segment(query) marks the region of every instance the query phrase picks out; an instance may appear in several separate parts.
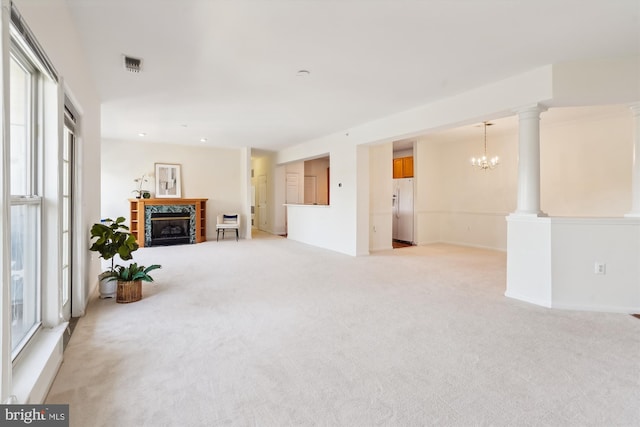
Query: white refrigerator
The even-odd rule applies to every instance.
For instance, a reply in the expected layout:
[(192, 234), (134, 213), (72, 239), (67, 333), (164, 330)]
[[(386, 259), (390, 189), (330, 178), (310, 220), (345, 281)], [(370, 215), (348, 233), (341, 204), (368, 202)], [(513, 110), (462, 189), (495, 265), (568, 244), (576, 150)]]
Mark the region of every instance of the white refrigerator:
[(392, 235), (393, 239), (413, 243), (414, 238), (413, 221), (414, 214), (413, 193), (413, 178), (404, 178), (400, 179), (394, 179), (393, 190), (393, 228)]

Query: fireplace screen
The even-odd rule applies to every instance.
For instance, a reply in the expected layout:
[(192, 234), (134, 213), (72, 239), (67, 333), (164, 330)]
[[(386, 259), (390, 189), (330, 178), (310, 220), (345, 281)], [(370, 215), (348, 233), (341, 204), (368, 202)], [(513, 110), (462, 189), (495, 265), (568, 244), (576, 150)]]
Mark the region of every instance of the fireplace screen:
[(188, 211), (183, 212), (151, 213), (151, 246), (183, 244), (190, 243), (189, 231), (190, 229), (190, 215)]

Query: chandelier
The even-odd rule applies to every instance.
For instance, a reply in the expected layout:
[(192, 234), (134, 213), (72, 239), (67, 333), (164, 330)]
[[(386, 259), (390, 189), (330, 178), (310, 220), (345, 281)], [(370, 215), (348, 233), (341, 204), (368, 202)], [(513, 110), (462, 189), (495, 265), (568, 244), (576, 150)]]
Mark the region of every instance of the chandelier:
[(483, 122), (484, 128), (484, 154), (480, 157), (475, 157), (471, 158), (471, 165), (480, 169), (485, 170), (490, 169), (494, 169), (499, 163), (499, 157), (495, 156), (490, 158), (487, 155), (487, 138), (486, 140), (487, 127), (492, 125), (493, 123)]

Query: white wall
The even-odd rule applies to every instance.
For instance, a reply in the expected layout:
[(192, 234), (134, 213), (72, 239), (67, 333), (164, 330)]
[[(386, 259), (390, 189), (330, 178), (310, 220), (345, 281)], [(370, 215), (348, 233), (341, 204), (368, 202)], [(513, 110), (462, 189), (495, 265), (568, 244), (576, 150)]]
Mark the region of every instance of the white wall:
[[(290, 163), (295, 164), (295, 159), (307, 159), (326, 155), (328, 149), (330, 158), (330, 190), (331, 204), (327, 207), (319, 207), (315, 210), (311, 207), (295, 207), (296, 212), (292, 215), (292, 207), (287, 210), (288, 235), (290, 239), (299, 241), (351, 255), (357, 255), (359, 250), (363, 252), (368, 252), (368, 235), (364, 229), (364, 236), (358, 237), (358, 226), (357, 219), (359, 214), (365, 216), (364, 222), (368, 224), (368, 193), (365, 194), (367, 200), (364, 214), (362, 208), (364, 201), (359, 197), (358, 190), (359, 181), (363, 188), (368, 188), (368, 156), (363, 153), (358, 154), (356, 145), (337, 142), (332, 142), (320, 146), (304, 144), (278, 153), (277, 159), (278, 163), (284, 163), (288, 169)], [(358, 171), (362, 172), (365, 167), (363, 163), (366, 156), (366, 182), (358, 175)], [(366, 239), (366, 248), (362, 248), (362, 242)]]
[(269, 202), (273, 205), (273, 224), (272, 233), (282, 235), (286, 234), (286, 209), (284, 205), (286, 197), (286, 170), (284, 166), (273, 163), (273, 199), (269, 198)]
[(240, 225), (239, 234), (250, 240), (252, 236), (251, 211), (252, 202), (251, 179), (251, 148), (247, 147), (240, 148), (240, 168), (239, 166), (240, 177), (241, 207), (238, 212), (244, 220)]
[(370, 153), (370, 217), (369, 246), (372, 251), (392, 249), (392, 205), (393, 183), (392, 178), (393, 174), (392, 167), (392, 143), (383, 143), (385, 144), (374, 145), (369, 147)]
[(414, 153), (413, 149), (407, 149), (405, 150), (401, 150), (393, 151), (393, 157), (394, 159), (398, 158), (409, 157), (413, 157)]
[[(551, 218), (552, 307), (583, 310), (635, 313), (640, 312), (640, 220), (630, 218), (599, 219)], [(604, 274), (596, 274), (595, 263), (605, 264)]]
[(440, 219), (444, 211), (443, 202), (444, 204), (443, 188), (441, 176), (440, 153), (440, 144), (435, 143), (424, 137), (419, 139), (415, 145), (414, 162), (414, 168), (415, 196), (414, 203), (415, 229), (414, 240), (417, 245), (429, 244), (441, 241), (441, 234)]
[[(64, 92), (73, 102), (79, 114), (76, 132), (77, 142), (75, 157), (75, 171), (76, 176), (74, 224), (76, 235), (74, 242), (72, 304), (74, 317), (83, 315), (91, 293), (95, 288), (100, 265), (97, 258), (93, 258), (88, 250), (90, 225), (100, 218), (100, 108), (98, 95), (82, 50), (81, 41), (77, 36), (69, 10), (64, 0), (53, 0), (46, 2), (27, 0), (15, 0), (16, 5), (22, 16), (56, 69)], [(59, 268), (59, 243), (52, 232), (58, 228), (55, 223), (60, 221), (58, 186), (47, 181), (46, 187), (47, 195), (44, 223), (49, 225), (43, 238), (43, 272), (47, 274), (42, 295), (44, 328), (38, 330), (12, 367), (9, 346), (4, 344), (11, 340), (4, 327), (2, 336), (3, 346), (1, 378), (2, 386), (1, 401), (6, 403), (10, 395), (15, 396), (15, 403), (42, 403), (62, 361), (62, 338), (65, 328), (59, 297), (61, 288)], [(51, 146), (46, 147), (47, 156), (56, 154), (56, 141), (61, 132), (44, 128)], [(8, 1), (3, 1), (3, 22), (7, 23)], [(56, 171), (46, 171), (46, 178), (56, 180)], [(47, 167), (58, 164), (50, 158), (46, 162)], [(46, 87), (47, 95), (51, 95), (55, 88)], [(46, 113), (61, 116), (61, 111), (50, 111)]]
[(550, 218), (537, 218), (519, 217), (515, 215), (507, 216), (508, 230), (507, 282), (506, 296), (546, 307), (552, 307), (552, 270)]
[[(508, 217), (509, 235), (509, 246), (506, 296), (547, 307), (581, 310), (636, 313), (640, 310), (640, 262), (640, 221), (636, 218), (551, 218), (521, 217), (512, 214)], [(596, 263), (605, 265), (604, 274), (596, 274)]]
[[(435, 241), (507, 250), (507, 226), (504, 217), (515, 210), (517, 198), (517, 130), (505, 120), (494, 120), (495, 125), (489, 128), (487, 139), (489, 155), (499, 155), (501, 164), (492, 171), (476, 170), (469, 165), (469, 159), (481, 153), (483, 148), (482, 129), (478, 127), (478, 135), (454, 140), (439, 140), (436, 134), (419, 139), (414, 167), (417, 179), (416, 205), (418, 245)], [(625, 105), (605, 108), (571, 108), (543, 113), (541, 121), (541, 206), (543, 211), (551, 216), (594, 217), (621, 217), (631, 209), (631, 170), (633, 122), (631, 113)], [(501, 126), (509, 127), (501, 131)]]
[(365, 145), (360, 145), (356, 147), (356, 209), (355, 222), (356, 228), (355, 255), (368, 255), (370, 247), (370, 240), (369, 236), (371, 232), (370, 223), (370, 155), (369, 146)]
[(77, 250), (78, 256), (75, 267), (79, 273), (73, 295), (73, 316), (83, 315), (89, 297), (97, 284), (97, 276), (100, 270), (99, 260), (88, 251), (89, 229), (100, 217), (100, 108), (99, 97), (83, 52), (80, 39), (77, 35), (71, 15), (64, 0), (55, 0), (44, 2), (33, 0), (18, 0), (14, 2), (58, 72), (62, 76), (65, 91), (73, 101), (80, 114), (76, 159), (77, 189), (78, 214), (80, 231), (77, 242)]
[[(589, 115), (552, 125), (545, 124), (545, 113), (542, 117), (541, 127), (541, 209), (551, 216), (619, 217), (627, 213), (631, 210), (631, 184), (633, 133), (633, 118), (630, 110), (625, 106), (611, 108), (604, 116)], [(589, 109), (580, 108), (576, 111), (583, 111), (588, 115)]]
[[(471, 167), (469, 161), (471, 157), (477, 156), (483, 152), (483, 128), (478, 127), (477, 135), (458, 141), (438, 143), (439, 165), (440, 201), (433, 203), (441, 209), (439, 217), (440, 241), (451, 243), (506, 250), (506, 225), (504, 217), (515, 209), (517, 176), (517, 135), (513, 133), (503, 133), (491, 132), (491, 136), (488, 140), (488, 152), (489, 156), (498, 155), (501, 159), (501, 164), (494, 170), (486, 171)], [(433, 228), (434, 224), (428, 224), (426, 228)]]
[[(246, 192), (242, 185), (242, 176), (246, 171), (244, 164), (246, 160), (242, 150), (152, 143), (129, 142), (105, 140), (102, 145), (102, 201), (102, 216), (113, 218), (120, 216), (129, 217), (127, 200), (136, 196), (132, 192), (136, 187), (135, 179), (145, 173), (153, 173), (155, 163), (176, 163), (181, 165), (182, 179), (182, 198), (208, 198), (207, 205), (207, 239), (215, 238), (216, 215), (225, 212), (237, 212), (241, 214), (241, 222), (250, 221), (246, 209)], [(153, 193), (156, 182), (152, 179), (144, 186)]]
[(640, 55), (633, 56), (572, 61), (553, 65), (553, 100), (550, 106), (599, 105), (630, 103), (637, 102), (640, 98)]

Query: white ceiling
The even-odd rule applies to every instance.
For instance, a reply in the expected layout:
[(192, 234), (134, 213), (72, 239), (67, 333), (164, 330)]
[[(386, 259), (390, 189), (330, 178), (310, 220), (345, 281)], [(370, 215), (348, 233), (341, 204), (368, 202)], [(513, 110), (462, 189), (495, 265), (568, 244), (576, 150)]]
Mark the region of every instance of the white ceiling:
[[(399, 112), (543, 65), (565, 61), (640, 54), (640, 0), (223, 0), (68, 0), (102, 99), (102, 138), (136, 141), (144, 131), (146, 141), (193, 144), (206, 137), (206, 144), (218, 146), (249, 146), (261, 149), (278, 149)], [(121, 54), (144, 58), (143, 71), (137, 75), (124, 70)], [(301, 68), (311, 72), (307, 77), (296, 76)]]

